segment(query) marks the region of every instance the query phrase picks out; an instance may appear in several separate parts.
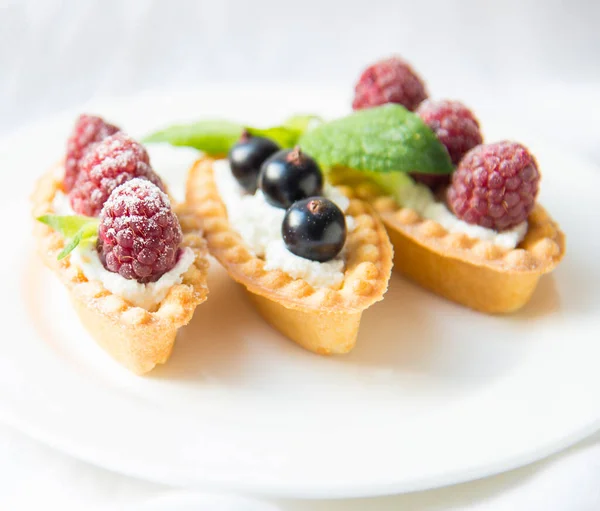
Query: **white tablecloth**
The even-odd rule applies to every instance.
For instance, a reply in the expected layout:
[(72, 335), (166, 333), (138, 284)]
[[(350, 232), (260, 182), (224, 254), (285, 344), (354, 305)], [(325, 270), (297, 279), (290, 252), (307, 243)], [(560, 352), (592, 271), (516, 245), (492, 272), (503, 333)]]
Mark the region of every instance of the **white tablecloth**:
[[(329, 83), (349, 88), (362, 66), (375, 58), (397, 52), (409, 57), (428, 80), (430, 90), (474, 104), (497, 101), (498, 109), (519, 115), (519, 124), (534, 126), (541, 136), (600, 164), (597, 121), (600, 116), (600, 63), (598, 59), (600, 3), (581, 0), (569, 3), (507, 0), (501, 3), (463, 1), (430, 3), (384, 0), (333, 2), (310, 0), (295, 4), (270, 0), (168, 1), (124, 2), (120, 0), (61, 1), (57, 0), (0, 0), (0, 135), (29, 122), (100, 95), (127, 95), (143, 89), (176, 89), (213, 81)], [(458, 509), (485, 511), (507, 510), (588, 511), (600, 510), (600, 434), (565, 452), (540, 463), (485, 480), (422, 493), (369, 500), (330, 502), (275, 502), (283, 510), (396, 510), (435, 511)], [(42, 509), (85, 510), (133, 509), (135, 505), (163, 496), (172, 489), (113, 474), (60, 454), (0, 424), (0, 510)], [(162, 507), (171, 511), (185, 508), (167, 504)]]

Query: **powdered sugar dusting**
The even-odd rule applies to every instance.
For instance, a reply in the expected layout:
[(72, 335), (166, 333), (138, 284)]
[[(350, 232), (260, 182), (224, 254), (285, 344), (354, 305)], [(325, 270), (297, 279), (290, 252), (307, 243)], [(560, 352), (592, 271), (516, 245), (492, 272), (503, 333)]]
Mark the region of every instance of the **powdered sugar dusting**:
[[(141, 307), (151, 311), (164, 300), (172, 286), (181, 283), (184, 275), (195, 260), (195, 255), (193, 250), (189, 248), (183, 248), (179, 252), (175, 266), (164, 274), (155, 282), (143, 283), (122, 277), (119, 273), (110, 272), (103, 266), (95, 245), (79, 246), (70, 254), (72, 264), (79, 268), (89, 281), (99, 281), (105, 289), (123, 298), (135, 306)], [(74, 213), (65, 194), (57, 192), (53, 200), (53, 209), (55, 214), (64, 215), (70, 215)]]
[(146, 179), (140, 178), (134, 178), (116, 188), (111, 194), (105, 204), (104, 209), (117, 209), (124, 206), (132, 214), (140, 203), (146, 203), (152, 206), (153, 209), (170, 211), (171, 205), (169, 197), (155, 185)]
[(84, 156), (95, 144), (119, 131), (119, 128), (111, 124), (107, 123), (100, 117), (83, 114), (77, 119), (72, 133), (68, 140), (67, 145), (64, 180), (64, 184), (65, 190), (70, 191), (76, 182), (79, 172), (79, 167), (80, 161)]
[(71, 204), (74, 210), (81, 214), (92, 216), (98, 215), (108, 197), (115, 188), (136, 177), (142, 177), (150, 181), (162, 189), (164, 187), (160, 179), (151, 168), (148, 153), (142, 145), (124, 133), (120, 132), (101, 141), (88, 150), (85, 156), (81, 161), (78, 179), (70, 195)]
[(98, 248), (101, 260), (108, 270), (119, 274), (126, 279), (134, 279), (141, 283), (155, 281), (176, 264), (178, 247), (182, 240), (182, 232), (177, 218), (171, 209), (169, 198), (157, 187), (145, 179), (135, 178), (115, 189), (104, 205), (100, 216), (99, 239)]

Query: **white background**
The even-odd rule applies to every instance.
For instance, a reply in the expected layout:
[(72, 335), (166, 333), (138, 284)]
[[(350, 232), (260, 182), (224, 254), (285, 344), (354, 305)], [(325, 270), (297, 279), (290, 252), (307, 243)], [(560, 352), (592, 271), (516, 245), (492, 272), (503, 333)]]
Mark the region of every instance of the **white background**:
[[(523, 126), (533, 127), (548, 139), (600, 164), (600, 137), (596, 123), (600, 116), (600, 1), (469, 1), (409, 2), (377, 0), (334, 2), (310, 0), (295, 2), (258, 0), (168, 1), (85, 0), (81, 1), (0, 1), (0, 136), (9, 134), (28, 123), (100, 96), (124, 96), (145, 90), (176, 90), (201, 88), (205, 83), (288, 82), (337, 86), (350, 100), (354, 81), (366, 63), (397, 52), (410, 60), (426, 81), (433, 96), (459, 97), (474, 107), (481, 118), (500, 116), (518, 129)], [(551, 461), (488, 480), (417, 495), (339, 505), (335, 509), (408, 509), (425, 510), (460, 509), (501, 509), (590, 510), (600, 508), (600, 448), (597, 438)], [(52, 509), (105, 509), (159, 495), (167, 489), (125, 478), (71, 460), (4, 427), (0, 427), (0, 509), (26, 509), (29, 504)], [(285, 503), (284, 509), (334, 509), (330, 504)]]

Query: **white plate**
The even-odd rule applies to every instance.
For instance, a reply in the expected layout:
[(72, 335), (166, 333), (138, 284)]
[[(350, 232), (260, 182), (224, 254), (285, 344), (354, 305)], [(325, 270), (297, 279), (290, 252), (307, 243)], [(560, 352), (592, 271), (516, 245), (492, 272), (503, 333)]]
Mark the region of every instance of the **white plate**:
[[(17, 133), (0, 148), (3, 190), (8, 190), (1, 205), (3, 247), (0, 257), (2, 292), (2, 325), (0, 345), (0, 417), (33, 436), (72, 455), (113, 470), (164, 483), (245, 491), (281, 496), (322, 497), (368, 496), (429, 488), (480, 477), (522, 465), (556, 452), (600, 427), (600, 239), (598, 235), (600, 173), (575, 159), (526, 139), (537, 152), (544, 175), (541, 199), (568, 234), (568, 256), (554, 274), (543, 279), (529, 306), (508, 318), (477, 314), (432, 295), (394, 275), (386, 299), (365, 313), (357, 348), (347, 356), (325, 358), (308, 353), (276, 333), (261, 320), (240, 291), (214, 263), (210, 279), (211, 295), (179, 338), (171, 361), (146, 378), (135, 377), (116, 365), (91, 340), (79, 324), (58, 281), (40, 265), (33, 252), (26, 199), (35, 178), (60, 154), (73, 118), (71, 113)], [(144, 96), (97, 105), (95, 109), (136, 135), (172, 121), (219, 115), (254, 122), (274, 122), (295, 111), (316, 111), (331, 115), (344, 111), (345, 97), (325, 91), (237, 89), (167, 97)], [(161, 165), (157, 165), (171, 182), (181, 179), (185, 165), (173, 170)]]
[(266, 503), (230, 495), (224, 495), (200, 493), (180, 491), (171, 491), (138, 504), (124, 506), (121, 511), (235, 511), (278, 511), (279, 508)]

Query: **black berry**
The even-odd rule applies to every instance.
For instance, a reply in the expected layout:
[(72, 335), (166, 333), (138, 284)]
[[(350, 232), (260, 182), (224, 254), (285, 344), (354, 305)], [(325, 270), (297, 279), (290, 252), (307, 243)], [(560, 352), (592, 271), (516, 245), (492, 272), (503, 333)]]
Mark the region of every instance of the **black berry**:
[(275, 142), (268, 138), (251, 136), (245, 131), (241, 138), (230, 150), (228, 156), (232, 173), (240, 185), (249, 193), (254, 193), (257, 188), (257, 181), (261, 166), (265, 160), (273, 154), (281, 149)]
[(344, 214), (336, 204), (323, 197), (312, 197), (294, 203), (287, 211), (282, 224), (282, 236), (289, 251), (298, 256), (308, 259), (321, 262), (329, 261), (338, 255), (344, 246), (347, 232)]
[(321, 195), (323, 186), (323, 178), (321, 170), (315, 160), (297, 148), (290, 150), (282, 150), (274, 154), (263, 163), (259, 176), (258, 186), (264, 194), (266, 199), (271, 205), (281, 208), (288, 208), (295, 202), (313, 196)]

